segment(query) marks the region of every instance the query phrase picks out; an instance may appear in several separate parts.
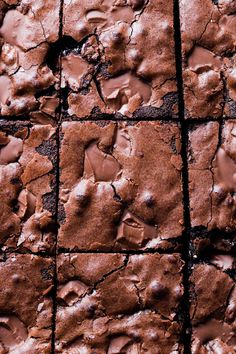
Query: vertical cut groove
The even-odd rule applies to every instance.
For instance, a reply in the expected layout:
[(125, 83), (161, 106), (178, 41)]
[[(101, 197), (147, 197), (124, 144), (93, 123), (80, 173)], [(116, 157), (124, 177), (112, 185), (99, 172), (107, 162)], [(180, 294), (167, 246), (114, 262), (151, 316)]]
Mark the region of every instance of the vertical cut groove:
[(190, 231), (191, 227), (190, 216), (190, 208), (188, 184), (189, 180), (188, 175), (188, 125), (185, 119), (184, 112), (185, 114), (184, 97), (183, 87), (182, 64), (181, 32), (180, 27), (180, 15), (179, 2), (178, 0), (174, 0), (174, 19), (175, 41), (176, 68), (178, 93), (179, 101), (179, 113), (181, 129), (182, 149), (181, 153), (183, 162), (182, 177), (183, 198), (185, 231), (183, 235), (183, 257), (185, 264), (183, 276), (184, 292), (184, 296), (182, 305), (183, 313), (183, 328), (182, 339), (184, 347), (184, 354), (188, 354), (191, 353), (191, 333), (190, 308), (189, 278), (191, 263), (190, 240)]
[[(53, 307), (52, 328), (52, 354), (56, 353), (55, 352), (55, 340), (56, 324), (57, 302), (57, 240), (59, 224), (58, 223), (58, 216), (59, 194), (60, 170), (60, 126), (62, 115), (62, 97), (61, 80), (62, 76), (61, 61), (61, 56), (60, 54), (58, 59), (59, 71), (59, 102), (58, 123), (56, 129), (56, 140), (57, 148), (56, 171), (56, 214), (55, 216), (56, 220), (56, 224), (57, 230), (55, 244), (54, 258), (55, 262), (55, 267), (53, 283)], [(59, 40), (62, 39), (63, 33), (63, 10), (64, 0), (60, 0), (59, 23)]]

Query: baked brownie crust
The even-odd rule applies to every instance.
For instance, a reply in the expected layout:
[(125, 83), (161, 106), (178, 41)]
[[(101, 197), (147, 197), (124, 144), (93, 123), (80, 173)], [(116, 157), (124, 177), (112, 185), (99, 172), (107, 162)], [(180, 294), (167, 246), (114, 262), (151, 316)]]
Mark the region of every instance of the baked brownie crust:
[(0, 218), (1, 222), (0, 233), (0, 240), (2, 249), (25, 249), (34, 252), (38, 252), (45, 251), (50, 252), (53, 250), (55, 242), (53, 220), (55, 216), (56, 208), (56, 178), (55, 174), (56, 156), (55, 128), (49, 125), (42, 126), (38, 125), (31, 126), (20, 122), (12, 124), (1, 122), (0, 125), (0, 197), (1, 201)]
[(13, 255), (7, 255), (5, 260), (0, 262), (0, 286), (1, 290), (0, 303), (0, 349), (1, 353), (20, 353), (51, 354), (52, 321), (52, 304), (51, 293), (53, 285), (52, 279), (54, 271), (54, 265), (53, 260), (31, 255)]
[(167, 248), (172, 246), (170, 240), (181, 236), (183, 229), (183, 215), (181, 177), (182, 161), (180, 155), (181, 144), (178, 124), (155, 122), (141, 122), (130, 125), (126, 123), (110, 123), (98, 124), (90, 122), (65, 122), (62, 126), (62, 139), (60, 157), (61, 180), (60, 191), (61, 213), (61, 226), (58, 238), (58, 247), (73, 250), (127, 250)]
[(236, 117), (236, 73), (235, 69), (236, 61), (236, 49), (235, 45), (236, 37), (236, 6), (235, 1), (225, 0), (214, 1), (212, 0), (180, 0), (180, 14), (182, 41), (183, 65), (184, 96), (185, 98), (186, 118), (221, 118), (226, 115), (231, 118)]
[(195, 265), (190, 279), (191, 285), (190, 291), (191, 297), (191, 307), (190, 312), (193, 329), (192, 338), (192, 354), (205, 353), (234, 353), (236, 350), (236, 333), (235, 329), (236, 307), (236, 296), (235, 279), (232, 279), (226, 272), (235, 269), (235, 257), (223, 255), (218, 255), (209, 260), (211, 264), (204, 263)]
[(199, 226), (203, 226), (209, 230), (218, 229), (224, 231), (235, 231), (236, 225), (235, 189), (236, 161), (236, 152), (235, 148), (236, 140), (236, 120), (228, 120), (223, 123), (222, 130), (218, 122), (211, 122), (195, 126), (189, 133), (189, 183), (191, 214), (191, 222), (193, 227)]
[(69, 87), (68, 106), (68, 113), (78, 118), (87, 117), (94, 113), (120, 114), (130, 117), (134, 116), (142, 118), (143, 109), (140, 113), (140, 108), (147, 107), (149, 118), (152, 112), (154, 117), (177, 116), (177, 105), (175, 59), (173, 20), (173, 0), (165, 2), (161, 0), (151, 1), (144, 0), (136, 1), (106, 1), (102, 2), (97, 0), (87, 1), (73, 0), (64, 2), (63, 31), (64, 36), (73, 37), (72, 48), (65, 50), (62, 60), (62, 87)]
[(56, 110), (59, 104), (58, 93), (54, 91), (58, 83), (58, 79), (57, 72), (60, 68), (49, 68), (47, 61), (47, 57), (50, 50), (50, 46), (59, 39), (59, 18), (60, 0), (38, 0), (6, 1), (0, 0), (0, 115), (11, 118), (34, 111), (40, 111), (43, 116), (48, 115), (55, 118)]
[(127, 256), (115, 254), (61, 254), (58, 258), (58, 285), (57, 296), (58, 300), (56, 342), (56, 353), (63, 353), (84, 351), (90, 353), (136, 353), (147, 352), (151, 354), (158, 353), (168, 353), (181, 352), (180, 339), (181, 325), (175, 317), (183, 294), (182, 277), (182, 271), (183, 263), (179, 254), (167, 255), (151, 254)]

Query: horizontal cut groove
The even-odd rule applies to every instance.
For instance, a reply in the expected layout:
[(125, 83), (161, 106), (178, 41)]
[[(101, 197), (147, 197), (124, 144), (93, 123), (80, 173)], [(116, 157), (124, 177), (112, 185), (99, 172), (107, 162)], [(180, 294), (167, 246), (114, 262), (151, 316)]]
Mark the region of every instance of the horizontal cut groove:
[[(149, 121), (161, 121), (175, 123), (180, 122), (183, 118), (160, 117), (154, 118), (130, 118), (126, 117), (122, 118), (117, 118), (113, 116), (109, 117), (105, 116), (99, 116), (95, 118), (87, 117), (89, 118), (78, 118), (71, 116), (63, 116), (62, 111), (57, 115), (60, 117), (58, 120), (54, 120), (56, 126), (61, 126), (61, 120), (62, 116), (63, 118), (62, 122), (65, 121), (91, 122), (103, 120), (108, 121), (121, 122), (132, 121), (136, 122)], [(200, 118), (202, 119), (197, 118), (185, 119), (185, 126), (196, 124), (205, 124), (211, 122), (218, 122), (220, 123), (225, 121), (236, 120), (236, 117), (224, 117), (218, 118)], [(0, 116), (0, 123), (4, 122), (8, 122), (12, 124), (19, 124), (27, 122), (29, 124), (33, 125), (34, 123), (30, 120), (31, 118), (27, 115), (24, 115), (15, 117), (7, 116)]]
[(96, 250), (74, 250), (62, 249), (62, 248), (57, 251), (57, 255), (68, 253), (66, 254), (77, 254), (75, 253), (82, 254), (118, 254), (133, 255), (152, 254), (166, 254), (181, 253), (177, 251), (175, 251), (171, 250), (173, 249), (165, 250), (161, 250), (163, 249), (157, 250), (140, 250), (134, 251), (130, 250), (116, 251)]
[(68, 122), (69, 121), (87, 122), (102, 121), (106, 121), (123, 122), (132, 121), (136, 122), (149, 121), (163, 121), (175, 123), (180, 121), (179, 118), (164, 117), (152, 118), (141, 118), (143, 119), (137, 118), (130, 118), (126, 117), (122, 118), (118, 117), (117, 118), (113, 115), (109, 116), (109, 117), (102, 115), (94, 118), (88, 117), (90, 118), (82, 118), (78, 119), (78, 118), (69, 116), (65, 116), (63, 120), (64, 121)]

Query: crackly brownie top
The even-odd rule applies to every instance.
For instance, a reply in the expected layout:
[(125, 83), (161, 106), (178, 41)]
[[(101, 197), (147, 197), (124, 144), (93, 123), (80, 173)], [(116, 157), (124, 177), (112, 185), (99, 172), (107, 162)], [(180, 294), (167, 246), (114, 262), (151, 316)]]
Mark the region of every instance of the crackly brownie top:
[(186, 116), (195, 118), (218, 117), (225, 115), (232, 117), (236, 116), (236, 49), (235, 45), (236, 41), (236, 4), (234, 0), (221, 0), (217, 1), (209, 0), (180, 0), (183, 59), (184, 72), (183, 72), (185, 95)]
[(0, 353), (7, 353), (50, 353), (51, 343), (52, 309), (52, 302), (50, 296), (50, 292), (52, 288), (53, 264), (51, 260), (31, 255), (9, 255), (6, 260), (0, 262), (0, 285), (1, 289), (0, 304)]
[(59, 247), (70, 249), (105, 249), (109, 250), (154, 248), (171, 246), (166, 240), (180, 236), (183, 229), (183, 217), (181, 179), (182, 161), (180, 155), (181, 145), (179, 127), (175, 124), (163, 124), (159, 122), (142, 122), (132, 125), (124, 123), (108, 123), (104, 125), (93, 123), (65, 122), (62, 127), (62, 140), (60, 157), (61, 181), (60, 192), (61, 210), (60, 214), (61, 226), (58, 241)]
[(190, 293), (191, 295), (191, 320), (193, 325), (192, 350), (192, 354), (207, 353), (234, 353), (236, 350), (236, 295), (235, 281), (224, 271), (235, 269), (233, 257), (225, 255), (219, 255), (214, 257), (210, 260), (213, 265), (204, 263), (200, 264), (194, 266), (192, 275), (190, 279), (191, 283)]
[[(59, 32), (59, 16), (60, 0), (24, 0), (18, 1), (0, 0), (0, 115), (13, 116), (32, 111), (40, 110), (44, 114), (54, 116), (59, 102), (52, 89), (47, 91), (55, 86), (57, 79), (53, 72), (46, 62), (47, 55), (50, 49), (50, 45), (58, 40)], [(44, 94), (39, 93), (44, 90)]]
[(194, 127), (189, 134), (190, 141), (189, 152), (189, 159), (190, 199), (192, 226), (206, 226), (209, 230), (218, 229), (226, 231), (235, 231), (236, 225), (236, 198), (235, 194), (236, 190), (236, 120), (230, 120), (223, 123), (222, 132), (217, 122), (211, 122)]
[(0, 198), (1, 202), (0, 217), (1, 222), (0, 233), (0, 242), (3, 248), (19, 248), (23, 247), (35, 252), (49, 250), (53, 247), (52, 220), (52, 216), (55, 212), (55, 195), (53, 189), (54, 180), (53, 169), (56, 157), (55, 152), (55, 143), (53, 139), (55, 133), (55, 129), (48, 125), (42, 126), (36, 125), (32, 127), (20, 123), (15, 125), (0, 125)]
[(56, 348), (58, 353), (65, 353), (69, 350), (112, 354), (124, 352), (133, 353), (144, 351), (150, 353), (174, 353), (178, 348), (181, 325), (174, 319), (183, 294), (182, 279), (182, 270), (183, 264), (179, 254), (166, 255), (152, 254), (128, 256), (111, 254), (65, 254), (58, 257), (58, 281), (57, 298), (58, 304), (57, 317)]
[[(152, 106), (158, 108), (163, 107), (162, 113), (168, 115), (175, 114), (177, 109), (176, 94), (174, 42), (173, 29), (173, 1), (164, 2), (159, 0), (102, 1), (97, 0), (87, 1), (73, 0), (64, 2), (64, 11), (63, 30), (64, 36), (71, 36), (75, 41), (68, 40), (68, 45), (71, 49), (65, 51), (62, 61), (62, 84), (64, 88), (67, 84), (71, 90), (68, 101), (69, 105), (69, 114), (75, 114), (78, 118), (88, 116), (92, 112), (114, 113), (118, 112), (129, 117), (141, 107)], [(149, 115), (154, 111), (149, 110)]]

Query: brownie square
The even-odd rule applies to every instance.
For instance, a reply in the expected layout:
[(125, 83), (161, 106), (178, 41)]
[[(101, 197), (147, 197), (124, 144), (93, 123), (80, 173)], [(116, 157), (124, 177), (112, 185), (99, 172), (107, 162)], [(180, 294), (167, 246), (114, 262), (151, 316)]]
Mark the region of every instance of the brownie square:
[(54, 232), (55, 227), (54, 222), (54, 218), (56, 210), (56, 174), (55, 168), (57, 156), (57, 152), (55, 134), (56, 130), (50, 125), (36, 125), (32, 126), (25, 123), (18, 122), (12, 124), (2, 121), (0, 124), (0, 198), (1, 202), (0, 215), (0, 245), (3, 250), (10, 249), (28, 250), (34, 252), (50, 252), (53, 250), (55, 241)]
[(50, 295), (53, 285), (52, 281), (54, 270), (53, 260), (31, 255), (12, 255), (7, 256), (5, 260), (0, 262), (0, 285), (1, 289), (0, 304), (0, 353), (29, 353), (42, 354), (51, 353), (52, 319), (52, 300)]
[(54, 51), (54, 44), (59, 40), (59, 22), (60, 0), (36, 0), (8, 1), (0, 0), (0, 116), (6, 116), (13, 119), (16, 116), (22, 116), (38, 120), (55, 119), (57, 107), (59, 106), (59, 99), (56, 90), (59, 86), (59, 64), (52, 61), (52, 51)]
[(174, 247), (174, 241), (183, 233), (183, 214), (181, 176), (182, 162), (180, 154), (181, 146), (179, 125), (173, 123), (151, 122), (128, 123), (102, 122), (64, 122), (62, 126), (60, 157), (60, 200), (59, 217), (61, 226), (58, 237), (58, 247), (67, 250), (136, 250), (166, 248)]
[(236, 353), (236, 298), (235, 275), (235, 257), (228, 255), (222, 255), (218, 254), (210, 258), (206, 262), (193, 265), (192, 274), (190, 278), (190, 300), (191, 298), (190, 314), (192, 326), (192, 349), (191, 353), (195, 354), (202, 353)]
[(221, 0), (217, 1), (211, 0), (180, 0), (180, 13), (182, 44), (183, 64), (183, 74), (185, 105), (186, 112), (185, 113), (186, 118), (220, 118), (224, 116), (232, 117), (236, 117), (236, 73), (235, 69), (236, 63), (236, 50), (235, 46), (236, 36), (236, 5), (235, 1)]
[(63, 35), (67, 38), (66, 45), (62, 58), (62, 86), (65, 90), (67, 114), (79, 118), (95, 116), (100, 113), (142, 118), (159, 117), (177, 117), (177, 97), (173, 19), (173, 1), (154, 0), (106, 1), (95, 0), (89, 1), (74, 0), (64, 2), (63, 21)]
[(130, 353), (137, 353), (146, 352), (151, 354), (158, 353), (181, 353), (180, 337), (181, 333), (181, 324), (178, 320), (177, 313), (183, 293), (182, 278), (183, 262), (179, 254), (166, 255), (152, 254), (126, 256), (121, 254), (62, 254), (58, 256), (58, 275), (56, 333), (56, 353), (80, 352), (101, 354)]
[(236, 170), (236, 120), (228, 120), (221, 124), (217, 122), (210, 122), (190, 127), (189, 135), (189, 182), (190, 204), (191, 223), (192, 227), (198, 229), (198, 237), (201, 233), (207, 237), (207, 233), (212, 233), (215, 244), (219, 243), (219, 240), (227, 237), (231, 238), (232, 246), (235, 246), (236, 234), (236, 209), (235, 205), (236, 201), (235, 196), (236, 186), (235, 182)]

